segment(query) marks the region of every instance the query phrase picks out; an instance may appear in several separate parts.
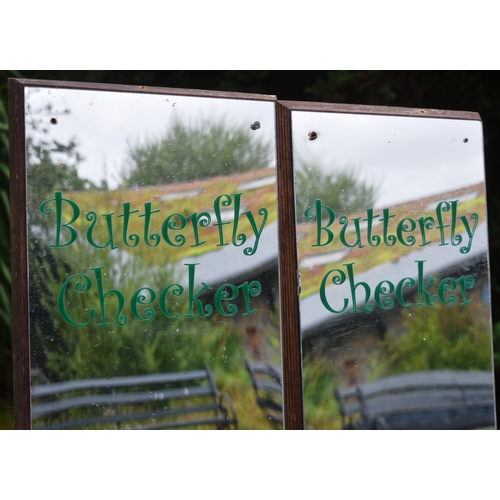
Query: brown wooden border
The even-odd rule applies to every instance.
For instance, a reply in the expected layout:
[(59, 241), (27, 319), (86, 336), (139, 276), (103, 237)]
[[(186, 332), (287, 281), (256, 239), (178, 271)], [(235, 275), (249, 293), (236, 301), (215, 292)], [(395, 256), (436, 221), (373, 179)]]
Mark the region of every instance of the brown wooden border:
[(10, 184), (11, 222), (11, 263), (12, 285), (12, 336), (13, 358), (14, 392), (14, 423), (15, 429), (30, 429), (31, 425), (30, 378), (30, 346), (29, 323), (28, 279), (27, 233), (26, 202), (26, 175), (24, 89), (23, 83), (9, 78), (8, 97), (9, 110)]
[(432, 118), (456, 119), (465, 120), (481, 120), (478, 112), (447, 110), (441, 110), (422, 108), (394, 107), (364, 105), (352, 104), (326, 103), (299, 101), (282, 101), (277, 101), (291, 111), (327, 112), (332, 113), (358, 114), (381, 115)]
[(302, 374), (302, 352), (301, 347), (299, 287), (295, 204), (295, 185), (293, 163), (291, 110), (278, 101), (276, 105), (276, 135), (278, 170), (277, 178), (278, 190), (279, 263), (281, 324), (282, 334), (281, 342), (282, 350), (284, 428), (292, 430), (304, 429), (303, 389)]
[(65, 81), (60, 81), (29, 79), (14, 79), (25, 87), (38, 87), (62, 89), (88, 90), (129, 93), (140, 93), (164, 95), (173, 95), (199, 97), (204, 97), (248, 100), (273, 101), (277, 100), (276, 96), (247, 93), (185, 89), (162, 87), (151, 87), (139, 85), (138, 86), (115, 84), (94, 83)]

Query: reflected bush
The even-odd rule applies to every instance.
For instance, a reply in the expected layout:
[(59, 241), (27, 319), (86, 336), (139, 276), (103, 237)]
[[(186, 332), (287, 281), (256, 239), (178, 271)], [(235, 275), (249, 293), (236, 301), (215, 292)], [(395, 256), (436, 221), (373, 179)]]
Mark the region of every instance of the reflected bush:
[(371, 379), (375, 380), (383, 376), (412, 371), (440, 369), (473, 370), (491, 370), (492, 365), (489, 314), (488, 310), (482, 303), (473, 303), (460, 307), (448, 307), (442, 304), (432, 307), (412, 308), (403, 310), (405, 333), (396, 336), (388, 332), (378, 345), (380, 351), (374, 354), (371, 361), (373, 369)]
[(305, 356), (303, 366), (304, 400), (306, 428), (319, 429), (341, 429), (341, 422), (338, 404), (333, 395), (339, 380), (337, 362), (325, 356), (313, 352)]

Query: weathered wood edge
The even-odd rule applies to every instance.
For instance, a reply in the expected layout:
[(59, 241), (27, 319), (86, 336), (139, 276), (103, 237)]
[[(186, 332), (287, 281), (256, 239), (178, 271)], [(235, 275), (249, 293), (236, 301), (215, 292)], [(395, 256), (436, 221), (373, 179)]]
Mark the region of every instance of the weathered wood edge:
[(293, 165), (291, 115), (291, 110), (281, 103), (276, 102), (276, 118), (278, 209), (280, 300), (281, 335), (283, 386), (284, 430), (297, 430), (304, 429), (301, 335), (300, 330), (300, 310), (295, 205), (295, 187)]
[(14, 429), (23, 430), (31, 429), (30, 370), (28, 276), (26, 201), (26, 163), (25, 140), (24, 84), (14, 79), (9, 79), (8, 95), (9, 111), (10, 182), (11, 224), (12, 314), (12, 334), (14, 389)]
[(329, 112), (333, 112), (349, 114), (359, 114), (382, 115), (414, 117), (435, 118), (473, 120), (480, 121), (480, 116), (477, 112), (467, 111), (443, 110), (421, 108), (417, 108), (378, 106), (351, 104), (331, 103), (324, 103), (300, 101), (278, 101), (292, 111)]
[(64, 81), (33, 79), (17, 79), (18, 82), (27, 87), (38, 87), (77, 90), (87, 90), (113, 92), (149, 94), (186, 96), (197, 97), (204, 97), (249, 100), (268, 101), (276, 101), (276, 96), (268, 95), (222, 91), (186, 89), (163, 87), (157, 87), (137, 85), (109, 84), (102, 83), (82, 82)]

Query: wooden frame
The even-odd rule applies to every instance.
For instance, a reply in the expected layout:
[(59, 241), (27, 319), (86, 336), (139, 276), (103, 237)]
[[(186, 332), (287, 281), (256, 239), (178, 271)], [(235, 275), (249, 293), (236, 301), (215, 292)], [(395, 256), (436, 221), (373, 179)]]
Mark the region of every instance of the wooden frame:
[(26, 202), (26, 155), (24, 110), (25, 106), (24, 92), (26, 87), (41, 87), (63, 89), (88, 90), (130, 93), (164, 94), (184, 96), (270, 101), (275, 102), (276, 132), (278, 217), (281, 338), (283, 385), (284, 429), (304, 429), (304, 416), (303, 397), (298, 264), (292, 143), (292, 111), (316, 111), (332, 113), (368, 114), (470, 120), (480, 120), (479, 115), (473, 112), (447, 111), (420, 109), (286, 101), (277, 101), (276, 97), (263, 95), (135, 86), (11, 79), (9, 85), (10, 154), (11, 176), (11, 204), (12, 220), (11, 229), (13, 294), (12, 299), (13, 317), (14, 395), (15, 429), (31, 429), (30, 378), (30, 352)]

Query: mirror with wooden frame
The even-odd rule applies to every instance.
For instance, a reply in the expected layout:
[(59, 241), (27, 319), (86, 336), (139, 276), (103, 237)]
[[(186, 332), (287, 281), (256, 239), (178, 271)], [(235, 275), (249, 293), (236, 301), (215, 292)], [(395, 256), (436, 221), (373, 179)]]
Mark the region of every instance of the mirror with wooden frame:
[(67, 429), (191, 428), (259, 429), (282, 428), (281, 367), (279, 305), (275, 119), (275, 98), (270, 96), (39, 81), (11, 80), (10, 85), (13, 220), (12, 225), (14, 296), (15, 408), (16, 428)]
[(300, 316), (303, 368), (305, 427), (309, 429), (450, 429), (495, 428), (490, 307), (482, 125), (476, 113), (285, 102), (292, 124), (293, 161), (297, 187), (296, 196), (298, 257), (300, 276)]

